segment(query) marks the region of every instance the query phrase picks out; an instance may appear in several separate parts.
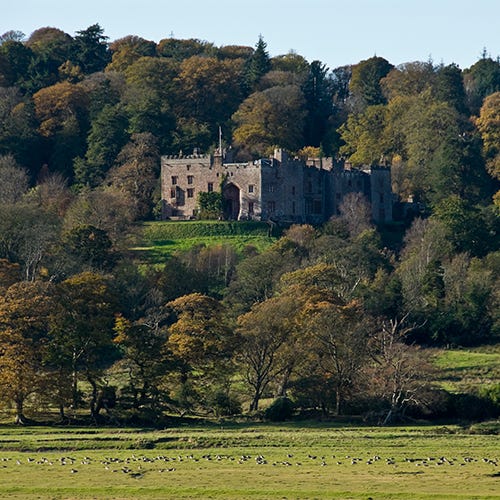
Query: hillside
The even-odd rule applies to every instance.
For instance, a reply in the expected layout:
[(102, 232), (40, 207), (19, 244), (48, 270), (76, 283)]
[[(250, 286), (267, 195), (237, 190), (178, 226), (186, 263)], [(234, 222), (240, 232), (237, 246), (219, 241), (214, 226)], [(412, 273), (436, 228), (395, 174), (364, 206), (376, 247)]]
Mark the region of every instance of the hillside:
[(177, 252), (183, 252), (200, 245), (211, 247), (223, 245), (230, 245), (240, 256), (251, 247), (255, 248), (259, 253), (276, 241), (276, 230), (273, 231), (267, 223), (254, 221), (240, 222), (210, 221), (185, 221), (179, 222), (169, 221), (167, 222), (148, 222), (141, 225), (141, 233), (142, 241), (132, 249), (135, 257), (143, 263), (160, 264), (164, 262), (167, 257)]

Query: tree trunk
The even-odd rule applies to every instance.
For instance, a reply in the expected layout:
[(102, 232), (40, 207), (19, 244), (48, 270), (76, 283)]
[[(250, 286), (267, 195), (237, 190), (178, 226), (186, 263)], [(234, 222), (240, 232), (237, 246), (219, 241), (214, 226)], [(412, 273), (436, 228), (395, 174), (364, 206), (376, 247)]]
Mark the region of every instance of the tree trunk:
[(26, 425), (27, 422), (25, 417), (23, 413), (24, 400), (20, 399), (19, 399), (17, 400), (16, 401), (16, 409), (15, 424), (18, 425)]
[(341, 391), (341, 390), (338, 386), (335, 391), (336, 398), (335, 407), (335, 416), (339, 416), (341, 412), (341, 396), (342, 398)]
[(293, 365), (291, 365), (286, 368), (280, 380), (278, 388), (276, 392), (276, 398), (282, 397), (286, 397), (286, 392), (289, 380), (293, 371)]
[(66, 421), (66, 417), (64, 409), (64, 405), (65, 404), (61, 403), (59, 405), (59, 410), (60, 418), (61, 422), (65, 422)]
[(260, 382), (259, 381), (256, 385), (254, 394), (253, 399), (250, 405), (250, 411), (257, 411), (261, 394), (262, 386)]
[(92, 418), (96, 418), (97, 417), (99, 413), (99, 409), (97, 405), (98, 394), (97, 385), (94, 379), (87, 375), (87, 379), (92, 388), (92, 395), (90, 403), (90, 414)]
[(77, 387), (78, 381), (77, 367), (76, 365), (77, 363), (76, 352), (73, 352), (72, 365), (72, 396), (73, 410), (76, 410), (78, 406), (78, 385)]

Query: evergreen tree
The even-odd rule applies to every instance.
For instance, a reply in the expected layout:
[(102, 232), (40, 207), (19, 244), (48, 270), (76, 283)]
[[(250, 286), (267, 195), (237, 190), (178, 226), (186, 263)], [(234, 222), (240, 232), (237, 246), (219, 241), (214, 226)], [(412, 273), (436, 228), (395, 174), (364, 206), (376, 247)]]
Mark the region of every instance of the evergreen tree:
[(110, 61), (111, 57), (106, 40), (109, 38), (104, 35), (104, 31), (99, 24), (95, 24), (84, 30), (78, 31), (73, 44), (73, 51), (72, 61), (80, 66), (84, 73), (88, 74), (103, 70)]
[(255, 89), (255, 86), (262, 76), (271, 70), (271, 63), (268, 52), (266, 50), (267, 45), (264, 41), (262, 36), (260, 36), (254, 52), (248, 61), (248, 64), (245, 76), (245, 84), (246, 90), (250, 92)]

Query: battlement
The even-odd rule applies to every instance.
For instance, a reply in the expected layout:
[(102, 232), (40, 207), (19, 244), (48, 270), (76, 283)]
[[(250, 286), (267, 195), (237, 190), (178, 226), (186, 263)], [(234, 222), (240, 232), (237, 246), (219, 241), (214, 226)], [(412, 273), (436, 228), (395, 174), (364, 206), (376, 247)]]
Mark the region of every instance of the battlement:
[(231, 154), (226, 155), (218, 150), (213, 154), (199, 154), (196, 149), (191, 155), (170, 155), (162, 157), (161, 187), (164, 217), (192, 217), (197, 215), (199, 193), (204, 192), (222, 191), (225, 201), (225, 217), (230, 219), (285, 220), (300, 223), (320, 223), (339, 213), (339, 208), (345, 195), (355, 192), (362, 193), (372, 204), (373, 220), (383, 222), (392, 220), (390, 168), (384, 167), (368, 167), (364, 169), (353, 168), (350, 164), (327, 157), (302, 159), (289, 157), (283, 149), (276, 149), (271, 157), (263, 158), (250, 162), (233, 162)]

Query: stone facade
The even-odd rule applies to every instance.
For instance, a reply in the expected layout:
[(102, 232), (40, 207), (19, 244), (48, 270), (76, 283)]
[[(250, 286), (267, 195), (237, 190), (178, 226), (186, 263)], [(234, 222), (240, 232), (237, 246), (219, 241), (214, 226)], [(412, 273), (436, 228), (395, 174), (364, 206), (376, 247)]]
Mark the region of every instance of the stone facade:
[(360, 192), (371, 202), (372, 217), (375, 222), (387, 222), (392, 220), (392, 199), (390, 169), (383, 167), (372, 167), (366, 170), (352, 169), (346, 164), (335, 162), (332, 158), (310, 159), (305, 162), (297, 159), (290, 159), (284, 151), (277, 149), (272, 158), (264, 158), (253, 162), (241, 163), (227, 163), (221, 154), (209, 155), (196, 154), (179, 157), (163, 156), (161, 166), (161, 188), (164, 219), (173, 218), (189, 219), (197, 214), (197, 197), (200, 192), (222, 191), (225, 202), (225, 218), (235, 220), (271, 220), (295, 223), (321, 223), (337, 213), (345, 195), (352, 192)]

